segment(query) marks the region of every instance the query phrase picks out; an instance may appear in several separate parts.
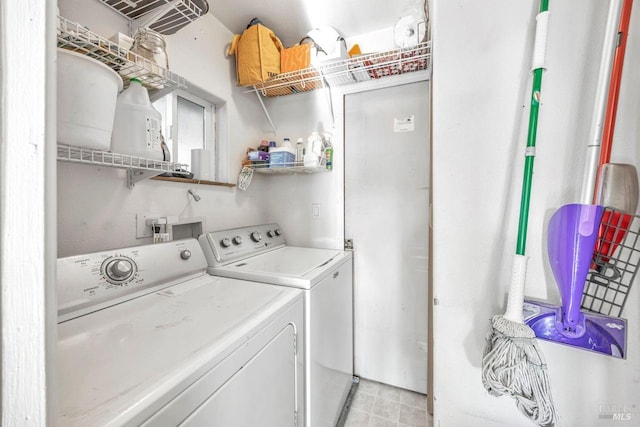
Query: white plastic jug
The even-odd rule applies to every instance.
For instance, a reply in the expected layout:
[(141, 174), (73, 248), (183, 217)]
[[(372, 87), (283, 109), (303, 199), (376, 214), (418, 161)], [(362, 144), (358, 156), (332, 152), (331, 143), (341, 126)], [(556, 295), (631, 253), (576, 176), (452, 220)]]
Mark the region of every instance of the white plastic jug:
[(317, 132), (313, 132), (307, 139), (307, 143), (305, 148), (304, 161), (304, 166), (311, 167), (316, 166), (320, 164), (320, 158), (322, 154), (324, 139), (322, 135)]
[(117, 101), (111, 144), (111, 152), (140, 157), (153, 160), (163, 160), (163, 152), (161, 142), (161, 126), (162, 116), (151, 104), (147, 91), (138, 79), (131, 79), (129, 87), (119, 94)]

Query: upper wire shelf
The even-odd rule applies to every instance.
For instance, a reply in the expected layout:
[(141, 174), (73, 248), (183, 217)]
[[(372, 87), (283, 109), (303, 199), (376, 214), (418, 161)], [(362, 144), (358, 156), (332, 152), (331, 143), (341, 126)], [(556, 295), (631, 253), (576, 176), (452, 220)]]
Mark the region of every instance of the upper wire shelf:
[(209, 6), (207, 0), (99, 0), (122, 15), (139, 27), (148, 27), (161, 34), (168, 35), (173, 34), (185, 26), (194, 21), (208, 12)]
[(82, 53), (105, 64), (121, 75), (126, 86), (131, 78), (135, 78), (141, 81), (143, 85), (152, 90), (167, 90), (186, 87), (185, 79), (147, 59), (142, 57), (95, 33), (79, 24), (59, 16), (58, 18), (57, 43), (58, 47)]
[(268, 97), (274, 97), (309, 91), (326, 87), (340, 86), (423, 70), (430, 69), (431, 47), (431, 42), (424, 42), (410, 48), (402, 48), (384, 52), (362, 55), (343, 60), (318, 64), (301, 70), (280, 74), (254, 86), (246, 92), (256, 92)]

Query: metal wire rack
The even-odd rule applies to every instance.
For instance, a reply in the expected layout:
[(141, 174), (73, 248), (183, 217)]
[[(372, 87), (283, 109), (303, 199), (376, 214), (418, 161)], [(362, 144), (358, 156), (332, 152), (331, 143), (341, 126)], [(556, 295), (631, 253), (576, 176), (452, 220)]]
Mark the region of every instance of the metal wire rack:
[(171, 173), (177, 175), (183, 174), (188, 176), (187, 165), (177, 163), (161, 161), (121, 154), (59, 144), (57, 147), (57, 160), (62, 161), (95, 165), (126, 169), (128, 170), (128, 186), (133, 187), (135, 183), (147, 178), (164, 173)]
[(583, 292), (581, 307), (587, 311), (619, 317), (621, 315), (640, 263), (640, 216), (610, 208), (605, 208), (599, 230), (599, 234), (590, 271), (587, 278)]
[(186, 88), (186, 80), (151, 61), (121, 47), (116, 43), (106, 39), (79, 24), (62, 17), (58, 17), (57, 42), (58, 47), (67, 49), (81, 53), (99, 61), (112, 68), (122, 76), (126, 87), (130, 79), (135, 78), (139, 79), (143, 85), (152, 90), (179, 88)]
[(142, 26), (148, 27), (159, 33), (167, 35), (173, 34), (185, 26), (207, 13), (209, 8), (207, 0), (179, 0), (175, 1), (165, 0), (101, 0), (102, 2), (132, 21), (138, 22)]
[(258, 164), (253, 164), (250, 166), (256, 173), (267, 174), (313, 174), (317, 173), (330, 172), (331, 170), (324, 165), (310, 166), (301, 166), (294, 163), (281, 163), (275, 166), (267, 164), (262, 165)]
[(329, 86), (340, 86), (375, 79), (430, 69), (431, 47), (431, 42), (425, 42), (411, 48), (403, 48), (385, 52), (363, 55), (347, 59), (321, 64), (317, 64), (309, 68), (281, 74), (253, 86), (248, 92), (256, 92), (268, 97), (274, 97), (309, 91)]

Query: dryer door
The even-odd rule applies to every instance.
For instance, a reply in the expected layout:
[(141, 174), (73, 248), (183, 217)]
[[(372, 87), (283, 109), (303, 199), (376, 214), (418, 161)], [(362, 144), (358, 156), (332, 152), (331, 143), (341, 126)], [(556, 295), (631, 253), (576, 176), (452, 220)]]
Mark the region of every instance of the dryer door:
[(296, 357), (294, 351), (294, 328), (290, 323), (282, 331), (227, 382), (214, 393), (187, 418), (179, 425), (196, 427), (205, 426), (223, 426), (246, 427), (264, 426), (283, 427), (295, 425), (296, 409)]

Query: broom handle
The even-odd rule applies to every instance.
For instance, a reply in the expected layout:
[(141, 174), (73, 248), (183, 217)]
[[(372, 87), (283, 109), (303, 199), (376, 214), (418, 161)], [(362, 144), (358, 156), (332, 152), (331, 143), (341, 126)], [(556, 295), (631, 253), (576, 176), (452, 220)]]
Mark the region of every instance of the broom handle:
[(619, 24), (623, 0), (610, 0), (609, 8), (605, 30), (605, 34), (603, 42), (597, 83), (595, 89), (595, 100), (587, 148), (586, 159), (581, 191), (580, 203), (585, 205), (594, 203), (594, 196), (596, 188), (596, 177), (598, 173), (598, 161), (602, 142), (604, 122), (607, 100), (612, 74), (612, 67), (618, 38)]
[(603, 135), (598, 167), (598, 171), (595, 178), (596, 182), (593, 192), (593, 200), (595, 204), (598, 190), (601, 172), (604, 164), (609, 163), (610, 160), (617, 110), (625, 52), (633, 0), (624, 0), (619, 26), (618, 35), (618, 45), (615, 52), (609, 89)]
[(518, 232), (517, 237), (516, 254), (521, 255), (525, 255), (529, 211), (535, 152), (541, 86), (545, 55), (548, 23), (549, 14), (548, 9), (548, 0), (541, 0), (540, 5), (540, 12), (536, 18), (537, 23), (533, 56), (533, 79), (526, 150), (525, 153), (525, 164), (520, 209)]

